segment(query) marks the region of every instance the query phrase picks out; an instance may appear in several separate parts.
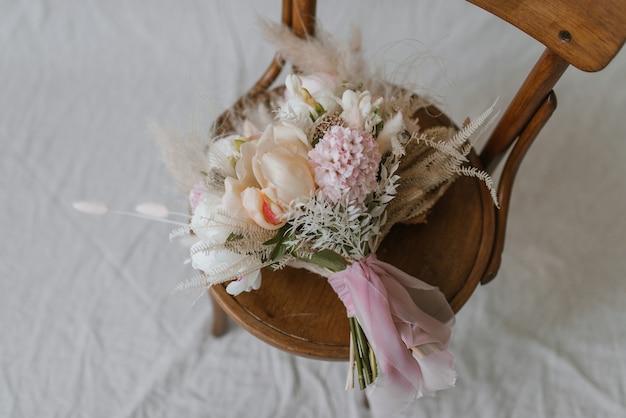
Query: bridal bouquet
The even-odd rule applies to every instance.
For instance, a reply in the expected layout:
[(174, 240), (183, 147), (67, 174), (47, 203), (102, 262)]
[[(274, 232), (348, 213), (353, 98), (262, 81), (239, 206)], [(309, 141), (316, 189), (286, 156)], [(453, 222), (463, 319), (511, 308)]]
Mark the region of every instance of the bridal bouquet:
[[(468, 140), (489, 116), (491, 108), (459, 130), (448, 127), (422, 131), (414, 115), (415, 108), (425, 104), (415, 95), (367, 73), (359, 53), (339, 49), (335, 43), (296, 39), (285, 32), (275, 36), (283, 53), (301, 72), (287, 76), (283, 87), (274, 90), (263, 99), (245, 102), (231, 118), (228, 127), (205, 141), (187, 141), (171, 135), (161, 135), (161, 144), (171, 171), (188, 192), (191, 215), (189, 224), (174, 231), (171, 236), (193, 235), (197, 240), (189, 249), (193, 266), (200, 274), (177, 287), (206, 286), (229, 282), (225, 290), (233, 295), (260, 288), (263, 269), (280, 269), (288, 265), (310, 269), (325, 277), (345, 305), (352, 335), (348, 387), (353, 387), (355, 374), (362, 389), (366, 386), (373, 407), (400, 409), (415, 399), (455, 384), (452, 355), (446, 350), (455, 316), (439, 290), (375, 258), (378, 245), (394, 223), (409, 221), (426, 212), (457, 175), (477, 176), (489, 183), (488, 175), (467, 165)], [(411, 299), (407, 288), (423, 289), (423, 301)]]

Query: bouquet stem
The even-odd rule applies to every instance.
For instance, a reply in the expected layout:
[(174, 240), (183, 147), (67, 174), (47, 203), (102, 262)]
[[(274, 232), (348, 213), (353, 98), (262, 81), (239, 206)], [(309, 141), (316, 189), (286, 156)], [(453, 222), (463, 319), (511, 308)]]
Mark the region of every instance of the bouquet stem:
[(373, 382), (377, 375), (375, 355), (368, 342), (358, 321), (354, 316), (349, 319), (352, 341), (354, 346), (355, 356), (355, 362), (358, 379), (361, 390), (365, 389), (365, 387)]
[(369, 358), (371, 366), (372, 372), (372, 381), (374, 381), (377, 377), (378, 376), (377, 369), (376, 357), (373, 350), (372, 350), (371, 346), (368, 341), (369, 353)]

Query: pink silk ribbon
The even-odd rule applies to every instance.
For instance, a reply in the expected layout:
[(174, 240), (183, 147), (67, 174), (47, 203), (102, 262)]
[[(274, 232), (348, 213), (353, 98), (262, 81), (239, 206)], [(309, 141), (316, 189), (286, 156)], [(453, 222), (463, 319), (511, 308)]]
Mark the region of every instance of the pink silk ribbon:
[(346, 307), (349, 317), (356, 317), (375, 354), (380, 373), (376, 380), (365, 389), (375, 416), (394, 415), (402, 411), (415, 400), (425, 395), (433, 395), (435, 391), (454, 386), (456, 374), (453, 368), (453, 359), (447, 348), (454, 322), (454, 314), (445, 297), (438, 289), (414, 277), (387, 263), (380, 261), (372, 254), (352, 264), (345, 270), (333, 274), (327, 279)]

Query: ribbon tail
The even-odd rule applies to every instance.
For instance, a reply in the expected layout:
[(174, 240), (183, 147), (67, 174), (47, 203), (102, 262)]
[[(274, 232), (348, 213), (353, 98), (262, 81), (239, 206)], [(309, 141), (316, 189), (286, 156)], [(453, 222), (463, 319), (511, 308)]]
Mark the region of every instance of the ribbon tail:
[(366, 387), (365, 392), (369, 402), (370, 408), (372, 412), (372, 416), (379, 417), (393, 417), (405, 411), (417, 397), (414, 390), (399, 387), (385, 375), (381, 375), (370, 385)]
[(448, 351), (440, 351), (435, 353), (422, 357), (414, 353), (414, 357), (420, 367), (424, 381), (424, 395), (428, 396), (433, 395), (437, 391), (454, 387), (457, 375), (453, 367), (454, 358)]
[[(453, 313), (444, 297), (439, 290), (383, 262), (377, 260), (373, 254), (349, 266), (346, 270), (330, 275), (329, 282), (344, 304), (350, 317), (356, 317), (374, 351), (381, 374), (366, 390), (374, 412), (378, 414), (396, 414), (401, 412), (413, 401), (425, 395), (431, 395), (436, 391), (454, 386), (456, 374), (453, 368), (453, 356), (446, 351), (454, 318)], [(428, 294), (425, 310), (417, 306), (407, 288), (416, 288)], [(433, 317), (432, 312), (438, 313)]]
[(434, 396), (436, 391), (446, 389), (454, 386), (456, 379), (456, 373), (453, 368), (453, 356), (446, 351), (442, 351), (422, 358), (414, 356), (421, 370), (424, 382), (423, 393), (419, 393), (415, 390), (398, 385), (386, 375), (379, 376), (371, 385), (367, 386), (365, 390), (373, 416), (380, 417), (392, 417), (406, 410), (414, 401), (422, 396)]

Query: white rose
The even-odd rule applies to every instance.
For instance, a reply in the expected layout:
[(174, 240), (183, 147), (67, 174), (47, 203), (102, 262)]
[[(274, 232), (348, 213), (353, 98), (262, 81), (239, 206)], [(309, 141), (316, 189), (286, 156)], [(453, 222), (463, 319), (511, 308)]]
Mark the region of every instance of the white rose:
[(191, 247), (192, 268), (200, 270), (210, 275), (212, 272), (225, 269), (243, 260), (246, 256), (228, 250), (196, 251), (199, 247), (209, 243), (199, 241)]
[[(208, 274), (229, 268), (244, 260), (248, 256), (231, 251), (227, 249), (201, 250), (207, 245), (217, 245), (225, 243), (230, 235), (229, 229), (211, 220), (211, 218), (215, 212), (223, 209), (220, 197), (206, 193), (203, 200), (196, 207), (189, 225), (200, 240), (190, 248), (192, 263), (192, 267)], [(257, 271), (232, 282), (227, 289), (233, 295), (259, 288), (261, 281), (261, 272)]]
[(193, 213), (190, 225), (196, 236), (203, 241), (208, 242), (225, 242), (229, 235), (224, 228), (216, 228), (214, 223), (209, 221), (209, 220), (215, 211), (222, 207), (221, 203), (222, 201), (221, 197), (215, 195), (210, 193), (204, 193), (203, 198), (197, 205)]

